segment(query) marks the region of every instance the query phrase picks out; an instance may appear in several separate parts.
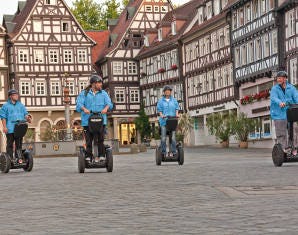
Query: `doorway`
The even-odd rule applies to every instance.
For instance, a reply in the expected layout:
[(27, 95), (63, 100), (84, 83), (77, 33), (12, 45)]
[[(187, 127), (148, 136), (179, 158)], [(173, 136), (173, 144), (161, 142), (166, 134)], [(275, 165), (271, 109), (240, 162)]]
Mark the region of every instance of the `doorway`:
[(136, 132), (135, 125), (134, 123), (123, 123), (119, 125), (118, 134), (118, 135), (120, 138), (120, 144), (125, 146), (126, 145), (127, 145), (138, 142), (137, 141), (137, 136)]

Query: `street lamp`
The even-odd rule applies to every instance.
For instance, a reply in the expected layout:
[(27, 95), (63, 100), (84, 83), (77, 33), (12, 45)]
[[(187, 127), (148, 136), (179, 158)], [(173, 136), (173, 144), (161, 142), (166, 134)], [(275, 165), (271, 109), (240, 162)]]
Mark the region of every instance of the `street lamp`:
[(70, 99), (69, 95), (70, 91), (69, 87), (69, 83), (68, 79), (69, 75), (70, 74), (66, 73), (64, 75), (64, 81), (63, 94), (64, 98), (63, 100), (65, 107), (65, 113), (66, 131), (66, 141), (70, 141), (72, 139), (71, 137), (72, 131), (70, 127)]

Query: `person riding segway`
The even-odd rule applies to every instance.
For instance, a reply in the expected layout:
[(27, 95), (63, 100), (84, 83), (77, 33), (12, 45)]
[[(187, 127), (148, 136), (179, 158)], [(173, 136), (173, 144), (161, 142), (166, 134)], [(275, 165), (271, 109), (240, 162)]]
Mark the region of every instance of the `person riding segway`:
[(108, 171), (112, 171), (112, 152), (110, 146), (104, 145), (104, 140), (105, 130), (107, 123), (107, 114), (108, 110), (112, 109), (113, 105), (109, 96), (106, 91), (102, 90), (103, 82), (102, 78), (96, 75), (92, 75), (90, 79), (90, 85), (80, 93), (77, 99), (76, 110), (81, 113), (81, 119), (82, 125), (84, 129), (84, 138), (86, 142), (86, 148), (80, 147), (79, 156), (79, 172), (83, 173), (85, 168), (99, 168), (106, 167)]
[[(22, 142), (28, 128), (27, 122), (31, 123), (31, 117), (23, 104), (19, 100), (19, 94), (17, 90), (13, 89), (8, 91), (8, 100), (2, 107), (0, 111), (0, 115), (2, 122), (3, 127), (3, 131), (6, 136), (6, 153), (0, 153), (0, 160), (1, 172), (8, 173), (10, 169), (22, 168), (26, 171), (31, 171), (33, 167), (33, 158), (30, 150), (22, 150)], [(15, 149), (13, 148), (15, 144)]]

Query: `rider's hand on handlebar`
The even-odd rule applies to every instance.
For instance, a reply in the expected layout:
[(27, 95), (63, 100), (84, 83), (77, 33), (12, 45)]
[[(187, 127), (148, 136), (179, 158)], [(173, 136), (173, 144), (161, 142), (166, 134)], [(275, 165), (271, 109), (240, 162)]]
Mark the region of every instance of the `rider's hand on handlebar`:
[(278, 105), (282, 108), (286, 106), (286, 103), (282, 102)]
[(27, 122), (30, 123), (32, 122), (32, 118), (31, 115), (27, 115), (26, 118)]
[(106, 108), (101, 111), (102, 114), (106, 114), (108, 110), (108, 108), (107, 110)]
[(86, 114), (90, 114), (91, 113), (88, 109), (84, 108), (83, 107), (83, 112)]

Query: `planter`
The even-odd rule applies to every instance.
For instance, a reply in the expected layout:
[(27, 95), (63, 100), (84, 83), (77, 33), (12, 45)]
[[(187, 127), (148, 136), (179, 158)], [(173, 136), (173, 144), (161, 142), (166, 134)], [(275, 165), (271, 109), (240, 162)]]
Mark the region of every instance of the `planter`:
[(229, 141), (222, 141), (221, 143), (221, 147), (226, 148), (230, 147), (229, 146)]
[(239, 143), (239, 147), (242, 148), (248, 148), (248, 142), (246, 141), (242, 141)]

